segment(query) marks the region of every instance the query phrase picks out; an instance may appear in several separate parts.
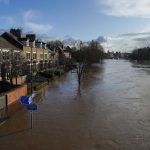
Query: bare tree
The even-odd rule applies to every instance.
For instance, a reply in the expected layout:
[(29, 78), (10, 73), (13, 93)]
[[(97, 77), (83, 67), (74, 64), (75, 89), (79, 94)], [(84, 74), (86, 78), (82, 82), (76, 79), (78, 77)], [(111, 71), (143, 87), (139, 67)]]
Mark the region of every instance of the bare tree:
[(95, 41), (91, 41), (89, 45), (87, 46), (83, 46), (82, 42), (80, 42), (80, 49), (72, 52), (72, 59), (73, 57), (76, 63), (76, 69), (78, 80), (78, 84), (80, 88), (81, 82), (81, 81), (83, 74), (86, 70), (87, 67), (94, 63), (98, 63), (102, 60), (103, 56), (103, 47), (96, 42)]
[(15, 78), (16, 78), (16, 82), (17, 80), (17, 78), (18, 76), (23, 74), (23, 68), (24, 70), (23, 66), (25, 62), (25, 59), (22, 55), (20, 51), (14, 52), (12, 49), (11, 54), (10, 68), (9, 66), (10, 70), (9, 68), (10, 74), (10, 81), (12, 85), (12, 79)]
[(73, 52), (72, 53), (72, 58), (75, 60), (76, 64), (76, 70), (78, 81), (79, 89), (81, 84), (81, 79), (84, 72), (86, 68), (87, 64), (87, 57), (85, 47), (82, 47), (82, 42), (80, 42), (80, 49)]

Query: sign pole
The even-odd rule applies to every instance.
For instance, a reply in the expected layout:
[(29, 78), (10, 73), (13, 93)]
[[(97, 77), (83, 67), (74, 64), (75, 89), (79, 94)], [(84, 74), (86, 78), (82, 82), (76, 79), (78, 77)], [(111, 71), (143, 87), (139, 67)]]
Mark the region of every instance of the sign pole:
[(33, 129), (33, 111), (31, 109), (30, 113), (31, 117), (31, 129)]
[(30, 68), (31, 77), (30, 81), (31, 85), (30, 84), (31, 88), (31, 92), (30, 90), (32, 96), (33, 88), (33, 82), (32, 84), (33, 80), (32, 82), (33, 78), (33, 74), (32, 73), (33, 69), (33, 65), (32, 67), (33, 63), (33, 54), (32, 45), (31, 48), (31, 70)]

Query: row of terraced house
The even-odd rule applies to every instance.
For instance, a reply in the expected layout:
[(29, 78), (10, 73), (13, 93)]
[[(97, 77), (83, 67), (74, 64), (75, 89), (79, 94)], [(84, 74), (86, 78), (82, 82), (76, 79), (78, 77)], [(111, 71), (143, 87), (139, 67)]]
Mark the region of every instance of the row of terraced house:
[[(35, 34), (27, 34), (24, 38), (21, 33), (19, 35), (14, 32), (9, 31), (11, 32), (6, 32), (1, 35), (0, 38), (0, 70), (1, 74), (0, 76), (2, 76), (2, 72), (7, 66), (7, 71), (10, 67), (10, 69), (14, 67), (12, 63), (12, 57), (16, 62), (18, 59), (18, 63), (16, 63), (16, 65), (24, 63), (24, 66), (22, 66), (22, 70), (26, 73), (26, 72), (30, 71), (31, 65), (31, 59), (32, 57), (33, 67), (33, 71), (43, 71), (51, 67), (56, 67), (58, 63), (59, 53), (59, 51), (63, 51), (63, 48), (59, 47), (59, 50), (52, 50), (47, 48), (47, 44), (44, 42), (37, 40)], [(66, 52), (66, 57), (70, 57), (71, 56), (67, 53)], [(5, 75), (8, 76), (10, 75)]]

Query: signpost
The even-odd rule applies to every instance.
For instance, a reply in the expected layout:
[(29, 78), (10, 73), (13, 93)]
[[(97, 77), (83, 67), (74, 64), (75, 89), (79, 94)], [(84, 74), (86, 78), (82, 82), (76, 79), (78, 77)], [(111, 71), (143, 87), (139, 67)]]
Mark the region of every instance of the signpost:
[(31, 130), (33, 127), (33, 111), (36, 110), (37, 110), (37, 105), (35, 104), (29, 104), (31, 105), (27, 105), (27, 110), (30, 110), (31, 122)]
[(30, 96), (24, 96), (20, 97), (20, 103), (26, 106), (27, 110), (31, 111), (30, 112), (30, 117), (31, 119), (30, 118), (31, 122), (31, 130), (33, 127), (33, 111), (37, 110), (37, 105), (33, 103), (32, 98), (34, 97)]

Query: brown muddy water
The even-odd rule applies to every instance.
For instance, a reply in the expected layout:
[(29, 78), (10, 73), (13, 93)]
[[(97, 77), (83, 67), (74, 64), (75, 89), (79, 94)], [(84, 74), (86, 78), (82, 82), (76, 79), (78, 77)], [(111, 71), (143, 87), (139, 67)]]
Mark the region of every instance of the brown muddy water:
[(34, 126), (32, 130), (30, 129), (30, 112), (23, 108), (19, 110), (2, 125), (0, 127), (0, 150), (150, 150), (150, 68), (141, 65), (133, 64), (128, 61), (122, 60), (106, 60), (103, 65), (95, 65), (87, 72), (87, 76), (85, 76), (81, 87), (81, 91), (79, 94), (76, 77), (76, 74), (71, 72), (50, 84), (50, 85), (39, 92), (37, 98), (38, 106), (38, 110), (34, 112)]

